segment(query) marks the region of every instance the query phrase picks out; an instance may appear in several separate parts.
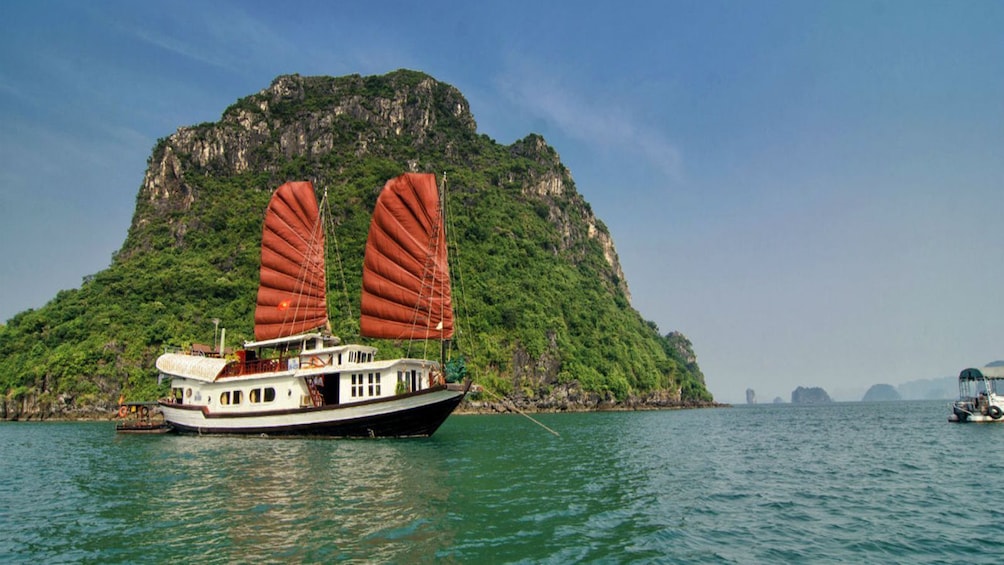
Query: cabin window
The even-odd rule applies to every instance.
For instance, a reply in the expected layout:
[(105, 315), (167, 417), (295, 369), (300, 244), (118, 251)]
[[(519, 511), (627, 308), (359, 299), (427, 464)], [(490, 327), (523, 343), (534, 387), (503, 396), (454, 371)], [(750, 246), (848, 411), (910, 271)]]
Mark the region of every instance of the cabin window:
[(338, 355), (338, 363), (340, 366), (343, 362), (342, 359), (342, 355), (340, 352)]
[(368, 373), (368, 396), (381, 396), (381, 373)]
[(351, 374), (351, 397), (363, 397), (364, 378), (364, 374)]
[(242, 391), (238, 390), (234, 390), (236, 391), (232, 391), (232, 404), (237, 405), (241, 404), (242, 396)]
[(249, 393), (249, 403), (261, 403), (261, 389), (252, 389)]
[(229, 405), (230, 403), (230, 391), (226, 391), (221, 393), (220, 398), (220, 404), (223, 405)]
[(264, 389), (264, 402), (268, 403), (274, 401), (276, 396), (276, 392), (274, 388), (269, 387)]

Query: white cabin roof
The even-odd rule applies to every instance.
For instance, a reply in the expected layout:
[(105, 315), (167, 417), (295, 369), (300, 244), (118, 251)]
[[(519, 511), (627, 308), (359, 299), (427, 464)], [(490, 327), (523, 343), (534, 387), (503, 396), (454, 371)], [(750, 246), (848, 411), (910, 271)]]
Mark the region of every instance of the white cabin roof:
[(222, 369), (227, 365), (228, 359), (174, 353), (165, 353), (157, 359), (156, 366), (159, 371), (168, 375), (189, 378), (202, 381), (213, 382)]
[(986, 366), (981, 368), (980, 370), (983, 374), (985, 376), (989, 378), (1004, 378), (1004, 366), (998, 366)]

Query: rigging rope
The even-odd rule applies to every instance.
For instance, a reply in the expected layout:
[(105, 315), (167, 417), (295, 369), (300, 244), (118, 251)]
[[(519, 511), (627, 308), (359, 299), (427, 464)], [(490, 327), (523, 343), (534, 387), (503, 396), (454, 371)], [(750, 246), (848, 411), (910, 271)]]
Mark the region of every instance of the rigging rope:
[[(557, 437), (561, 437), (559, 433), (538, 421), (521, 410), (510, 401), (511, 407), (514, 410), (539, 426), (543, 428)], [(482, 390), (493, 396), (504, 403), (508, 400), (482, 386)]]
[(350, 322), (349, 327), (352, 327), (352, 323), (355, 319), (352, 309), (352, 305), (340, 253), (338, 243), (337, 232), (335, 224), (334, 215), (331, 210), (331, 203), (328, 198), (327, 187), (325, 187), (323, 202), (327, 207), (327, 219), (328, 223), (327, 230), (335, 250), (335, 257), (339, 275), (341, 279), (345, 304)]

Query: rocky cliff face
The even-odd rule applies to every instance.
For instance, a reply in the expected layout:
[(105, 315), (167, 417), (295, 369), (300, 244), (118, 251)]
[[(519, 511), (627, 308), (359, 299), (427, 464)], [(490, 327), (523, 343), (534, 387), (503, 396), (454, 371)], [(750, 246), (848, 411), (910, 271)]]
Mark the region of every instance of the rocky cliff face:
[[(199, 196), (199, 189), (184, 179), (189, 172), (231, 176), (251, 172), (278, 173), (282, 163), (295, 159), (317, 162), (329, 157), (332, 151), (350, 141), (356, 157), (385, 154), (403, 140), (418, 154), (441, 150), (447, 158), (459, 158), (456, 144), (436, 136), (443, 122), (467, 136), (476, 137), (476, 123), (465, 98), (458, 90), (420, 73), (401, 71), (389, 75), (388, 86), (375, 87), (371, 79), (355, 76), (338, 78), (291, 75), (277, 77), (270, 87), (229, 107), (218, 123), (184, 127), (158, 144), (151, 158), (137, 199), (148, 206), (138, 206), (130, 233), (137, 234), (154, 219), (189, 210)], [(509, 171), (499, 182), (522, 184), (521, 193), (547, 205), (547, 217), (562, 233), (562, 244), (557, 252), (567, 252), (583, 239), (597, 241), (610, 268), (610, 280), (630, 299), (629, 291), (611, 235), (574, 188), (573, 179), (556, 152), (538, 135), (532, 135), (509, 146), (510, 154), (532, 160), (541, 166), (524, 172)], [(170, 221), (176, 242), (180, 245), (191, 226), (180, 220)], [(124, 259), (145, 246), (135, 238), (122, 249)], [(411, 170), (419, 170), (418, 159), (410, 160)]]
[[(585, 238), (593, 239), (599, 243), (603, 250), (604, 258), (613, 271), (617, 283), (630, 301), (630, 294), (612, 238), (607, 229), (595, 216), (588, 205), (574, 189), (571, 182), (571, 173), (560, 163), (560, 158), (555, 150), (547, 145), (543, 138), (537, 135), (532, 135), (513, 144), (510, 149), (513, 154), (533, 159), (543, 166), (542, 172), (532, 171), (522, 191), (524, 195), (533, 196), (549, 204), (548, 219), (560, 229), (562, 236), (561, 252), (572, 248), (575, 241)], [(565, 198), (572, 198), (576, 205), (571, 207), (561, 207), (556, 203)], [(575, 226), (585, 226), (585, 230), (581, 231)]]
[[(255, 170), (275, 170), (284, 157), (321, 157), (333, 150), (337, 142), (350, 138), (355, 145), (357, 155), (378, 150), (388, 138), (408, 136), (417, 147), (425, 144), (441, 119), (450, 119), (472, 135), (476, 133), (476, 124), (467, 102), (457, 89), (421, 74), (401, 71), (389, 77), (390, 89), (381, 84), (376, 92), (368, 91), (369, 79), (357, 76), (336, 79), (329, 77), (280, 76), (266, 89), (227, 108), (219, 123), (180, 128), (165, 145), (185, 155), (191, 164), (202, 169), (234, 174)], [(149, 191), (149, 182), (144, 182), (144, 190), (152, 197), (157, 197), (157, 191)], [(302, 107), (309, 95), (312, 101), (310, 107)], [(155, 176), (164, 167), (152, 167)], [(352, 124), (348, 133), (340, 126)]]

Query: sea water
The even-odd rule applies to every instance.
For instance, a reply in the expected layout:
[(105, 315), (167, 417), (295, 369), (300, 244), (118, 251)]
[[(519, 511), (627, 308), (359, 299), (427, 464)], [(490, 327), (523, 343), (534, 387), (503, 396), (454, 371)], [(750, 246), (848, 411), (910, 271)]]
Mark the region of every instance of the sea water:
[(0, 423), (0, 561), (48, 563), (234, 562), (555, 563), (588, 562), (705, 563), (1000, 563), (1004, 554), (1004, 494), (999, 481), (1004, 471), (1004, 425), (949, 424), (947, 402), (894, 402), (873, 404), (845, 403), (816, 406), (769, 405), (700, 410), (537, 415), (559, 438), (519, 415), (451, 416), (433, 438), (404, 440), (348, 440), (116, 435), (112, 423)]

